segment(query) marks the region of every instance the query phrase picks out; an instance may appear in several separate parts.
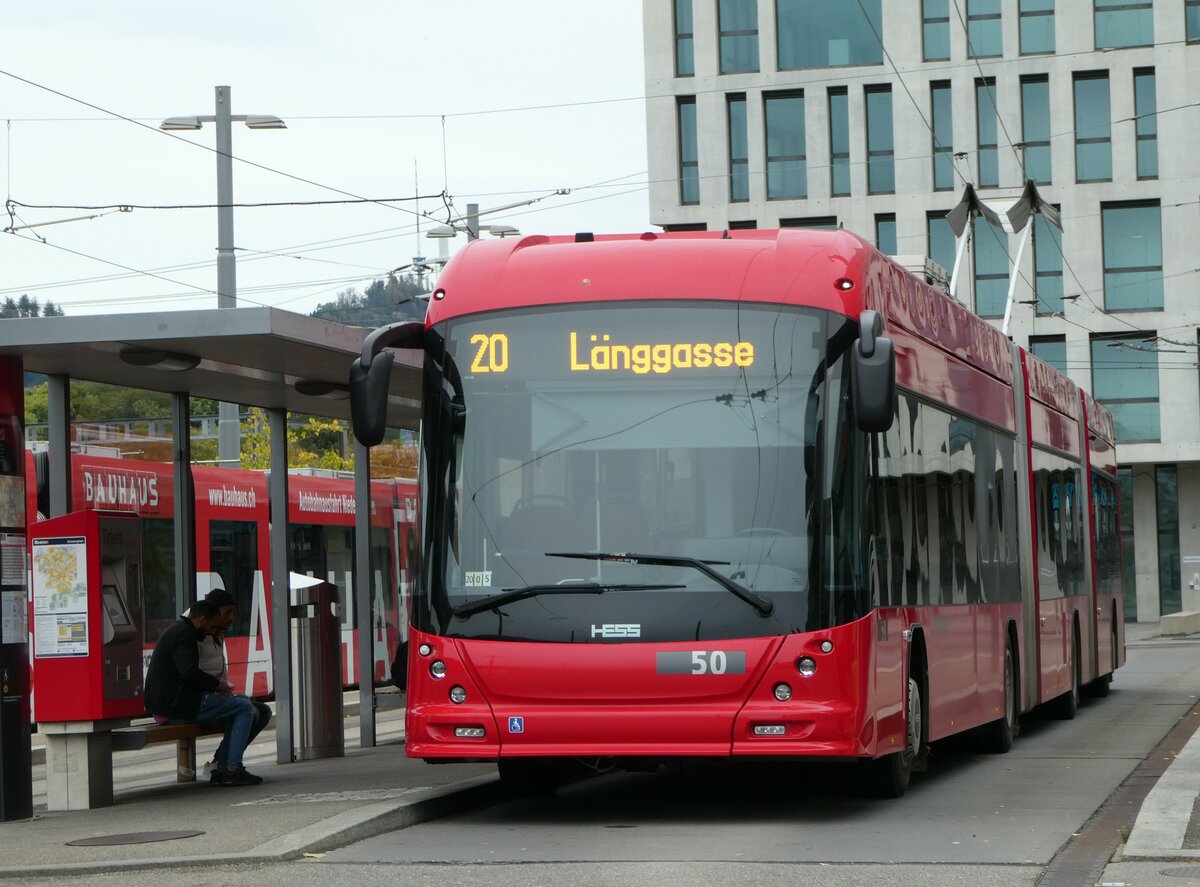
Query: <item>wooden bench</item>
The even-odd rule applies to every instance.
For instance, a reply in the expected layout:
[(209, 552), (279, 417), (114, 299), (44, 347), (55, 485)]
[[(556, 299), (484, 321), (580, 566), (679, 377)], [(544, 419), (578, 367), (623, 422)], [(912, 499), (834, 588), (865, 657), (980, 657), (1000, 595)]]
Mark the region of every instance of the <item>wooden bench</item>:
[(165, 725), (149, 722), (133, 725), (128, 717), (104, 720), (72, 722), (52, 722), (39, 724), (39, 732), (45, 735), (47, 798), (47, 809), (53, 811), (93, 809), (113, 805), (113, 751), (139, 749), (158, 742), (178, 742), (177, 763), (177, 782), (195, 782), (195, 737), (223, 733), (223, 722), (214, 722)]
[(201, 723), (167, 724), (152, 723), (115, 729), (111, 733), (112, 751), (130, 751), (142, 749), (152, 744), (167, 742), (177, 742), (177, 783), (196, 782), (196, 766), (195, 739), (200, 736), (221, 735), (224, 731), (224, 721), (212, 721)]

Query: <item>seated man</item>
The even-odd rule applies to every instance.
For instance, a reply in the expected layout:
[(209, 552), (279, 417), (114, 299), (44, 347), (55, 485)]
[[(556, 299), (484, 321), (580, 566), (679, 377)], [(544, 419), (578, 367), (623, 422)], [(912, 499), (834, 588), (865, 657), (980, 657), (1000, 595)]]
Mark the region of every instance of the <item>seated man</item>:
[[(221, 587), (211, 589), (204, 599), (218, 607), (218, 616), (215, 626), (198, 644), (199, 665), (202, 670), (218, 678), (221, 691), (233, 692), (233, 686), (229, 679), (224, 647), (224, 635), (236, 619), (236, 603), (233, 595)], [(247, 740), (248, 747), (271, 720), (272, 711), (269, 705), (249, 698), (257, 713)], [(226, 762), (226, 743), (222, 742), (216, 751), (214, 761), (206, 766), (206, 772), (211, 771), (210, 781), (215, 781), (215, 774)]]
[(199, 669), (198, 643), (217, 627), (220, 618), (217, 606), (209, 601), (199, 601), (189, 609), (189, 613), (164, 631), (155, 646), (146, 676), (145, 693), (147, 712), (177, 723), (225, 720), (225, 732), (222, 746), (225, 750), (225, 763), (214, 772), (211, 784), (221, 786), (256, 785), (262, 782), (261, 778), (247, 772), (242, 764), (242, 757), (256, 713), (253, 703), (245, 697), (233, 694), (228, 687), (223, 690), (221, 680)]

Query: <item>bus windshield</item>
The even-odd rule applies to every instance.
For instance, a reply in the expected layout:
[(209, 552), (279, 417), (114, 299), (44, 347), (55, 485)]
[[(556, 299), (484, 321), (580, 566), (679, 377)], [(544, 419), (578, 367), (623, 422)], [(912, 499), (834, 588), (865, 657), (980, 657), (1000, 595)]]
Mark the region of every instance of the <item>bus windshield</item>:
[(423, 459), (429, 497), (427, 608), (413, 617), (439, 633), (454, 636), (590, 643), (608, 640), (682, 640), (773, 635), (811, 629), (854, 614), (832, 614), (824, 597), (820, 548), (823, 502), (835, 491), (821, 470), (823, 450), (846, 445), (845, 397), (849, 387), (839, 359), (853, 337), (853, 325), (837, 315), (787, 305), (673, 301), (538, 307), (454, 318), (433, 328), (426, 377)]

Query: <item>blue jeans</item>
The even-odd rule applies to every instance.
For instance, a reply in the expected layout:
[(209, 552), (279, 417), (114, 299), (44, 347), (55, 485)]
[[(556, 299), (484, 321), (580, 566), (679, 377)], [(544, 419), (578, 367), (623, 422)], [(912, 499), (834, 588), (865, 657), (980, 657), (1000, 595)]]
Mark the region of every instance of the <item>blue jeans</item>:
[(219, 720), (225, 720), (224, 736), (216, 752), (215, 759), (219, 767), (237, 768), (242, 766), (243, 753), (249, 741), (250, 732), (258, 713), (253, 701), (242, 694), (207, 692), (202, 694), (200, 707), (196, 720), (201, 722)]

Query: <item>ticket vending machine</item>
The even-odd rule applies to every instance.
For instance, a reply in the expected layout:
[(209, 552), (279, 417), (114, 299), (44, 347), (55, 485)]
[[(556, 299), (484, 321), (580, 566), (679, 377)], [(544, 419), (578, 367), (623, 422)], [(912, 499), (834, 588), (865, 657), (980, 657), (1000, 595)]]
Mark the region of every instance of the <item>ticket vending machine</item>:
[(31, 532), (32, 628), (35, 685), (34, 718), (40, 725), (52, 722), (79, 722), (132, 717), (144, 715), (142, 653), (142, 562), (140, 520), (135, 514), (89, 511), (76, 512), (36, 523)]
[(112, 804), (112, 730), (144, 714), (142, 650), (142, 563), (140, 519), (135, 515), (111, 512), (80, 511), (39, 522), (30, 531), (34, 705), (34, 719), (46, 737), (48, 810), (88, 809)]

